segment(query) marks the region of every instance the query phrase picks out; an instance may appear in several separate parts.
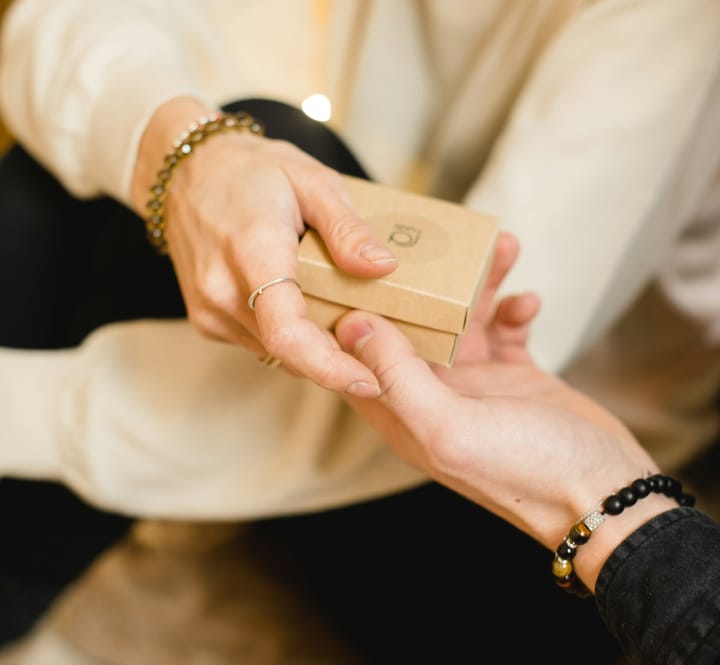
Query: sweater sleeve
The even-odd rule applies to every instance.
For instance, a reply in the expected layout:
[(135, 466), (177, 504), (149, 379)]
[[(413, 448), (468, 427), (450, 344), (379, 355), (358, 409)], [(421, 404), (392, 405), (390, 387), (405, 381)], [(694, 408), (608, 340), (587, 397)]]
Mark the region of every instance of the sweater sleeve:
[(609, 0), (589, 4), (556, 35), (530, 76), (483, 173), (471, 189), (466, 201), (471, 207), (496, 214), (522, 242), (521, 256), (504, 285), (505, 292), (534, 290), (544, 302), (530, 339), (531, 351), (544, 368), (558, 372), (606, 330), (660, 270), (679, 236), (691, 220), (720, 165), (717, 138), (720, 134), (720, 4), (716, 0), (635, 2), (628, 0)]
[(669, 663), (682, 663), (686, 665), (709, 665), (720, 660), (720, 526), (706, 515), (692, 508), (679, 508), (660, 515), (643, 526), (619, 546), (604, 565), (597, 582), (595, 599), (601, 615), (611, 633), (617, 638), (627, 656), (639, 665)]
[(204, 98), (198, 74), (202, 63), (212, 56), (211, 31), (205, 27), (203, 14), (188, 0), (116, 0), (107, 3), (94, 0), (16, 0), (9, 8), (3, 22), (2, 49), (0, 56), (0, 110), (11, 133), (78, 198), (108, 194), (127, 204), (131, 173), (141, 134), (153, 111), (162, 103), (179, 94)]
[(269, 369), (243, 348), (204, 339), (185, 321), (146, 321), (109, 324), (89, 335), (79, 348), (57, 351), (28, 351), (0, 349), (0, 475), (61, 481), (95, 506), (135, 516), (196, 519), (250, 519), (328, 508), (379, 496), (425, 482), (424, 476), (398, 459), (371, 429), (345, 405), (339, 396), (279, 369)]

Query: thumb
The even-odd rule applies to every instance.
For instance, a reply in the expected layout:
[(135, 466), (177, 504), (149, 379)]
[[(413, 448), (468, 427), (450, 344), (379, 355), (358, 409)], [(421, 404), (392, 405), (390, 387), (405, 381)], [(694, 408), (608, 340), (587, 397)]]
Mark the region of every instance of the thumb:
[(449, 389), (439, 380), (426, 361), (418, 356), (409, 340), (389, 321), (378, 315), (360, 311), (352, 311), (341, 318), (335, 329), (336, 336), (343, 349), (364, 364), (375, 374), (381, 389), (380, 401), (403, 422), (409, 426), (428, 417), (438, 408), (439, 398), (449, 393)]

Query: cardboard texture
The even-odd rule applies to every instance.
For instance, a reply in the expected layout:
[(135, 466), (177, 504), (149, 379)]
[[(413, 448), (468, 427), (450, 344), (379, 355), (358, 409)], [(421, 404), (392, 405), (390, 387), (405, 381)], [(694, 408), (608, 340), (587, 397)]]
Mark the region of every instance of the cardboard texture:
[(352, 308), (370, 311), (389, 317), (410, 338), (420, 356), (431, 361), (451, 366), (458, 337), (465, 331), (475, 299), (485, 281), (499, 230), (499, 220), (453, 203), (392, 188), (360, 179), (343, 176), (358, 214), (375, 228), (398, 258), (400, 264), (391, 275), (377, 279), (366, 279), (349, 276), (335, 266), (318, 234), (310, 228), (300, 241), (297, 277), (306, 296), (310, 318), (321, 327), (331, 329), (342, 314)]
[[(417, 353), (426, 360), (450, 366), (454, 355), (456, 343), (459, 338), (458, 334), (416, 325), (399, 320), (387, 317), (406, 335), (413, 345)], [(336, 303), (306, 295), (309, 317), (321, 328), (332, 330), (340, 317), (352, 308)]]

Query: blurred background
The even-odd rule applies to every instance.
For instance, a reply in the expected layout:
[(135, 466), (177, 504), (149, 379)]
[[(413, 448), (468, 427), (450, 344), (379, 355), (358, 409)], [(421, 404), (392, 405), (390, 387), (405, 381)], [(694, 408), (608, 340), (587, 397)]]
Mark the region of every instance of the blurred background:
[[(11, 139), (4, 125), (0, 119), (0, 154), (2, 154), (10, 143)], [(6, 8), (10, 4), (10, 0), (0, 0), (0, 19), (1, 21)]]

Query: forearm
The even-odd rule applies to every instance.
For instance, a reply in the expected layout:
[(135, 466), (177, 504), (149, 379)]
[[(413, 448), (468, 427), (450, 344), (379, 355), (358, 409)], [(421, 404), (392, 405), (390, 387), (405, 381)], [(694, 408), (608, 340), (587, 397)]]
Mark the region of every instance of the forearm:
[(180, 37), (191, 20), (191, 4), (125, 1), (101, 4), (92, 0), (70, 0), (60, 3), (49, 0), (16, 0), (8, 11), (3, 27), (0, 67), (0, 100), (4, 120), (17, 139), (76, 195), (85, 197), (105, 193), (127, 202), (137, 148), (146, 124), (157, 107), (169, 99), (181, 95), (200, 96), (203, 89), (196, 77), (204, 46), (201, 39), (192, 40), (193, 49)]
[(148, 517), (216, 519), (265, 517), (331, 507), (396, 491), (421, 483), (425, 477), (398, 460), (362, 421), (346, 412), (338, 396), (279, 370), (268, 369), (251, 354), (234, 346), (202, 339), (185, 321), (147, 321), (107, 325), (91, 334), (77, 350), (23, 351), (0, 349), (0, 475), (62, 481), (93, 505), (127, 514)]
[[(529, 341), (534, 357), (546, 369), (557, 372), (611, 326), (663, 265), (670, 247), (687, 224), (718, 166), (718, 152), (707, 148), (720, 132), (720, 5), (713, 0), (684, 3), (669, 1), (642, 3), (615, 0), (590, 5), (558, 35), (533, 72), (490, 161), (466, 201), (472, 207), (498, 215), (506, 229), (518, 235), (522, 246), (520, 257), (504, 286), (504, 292), (535, 290), (544, 304)], [(558, 326), (558, 312), (564, 313)]]

